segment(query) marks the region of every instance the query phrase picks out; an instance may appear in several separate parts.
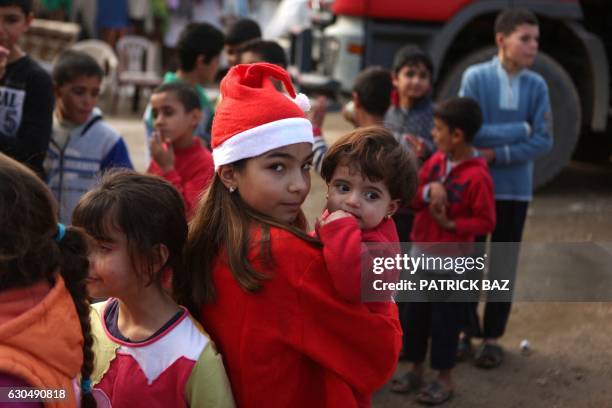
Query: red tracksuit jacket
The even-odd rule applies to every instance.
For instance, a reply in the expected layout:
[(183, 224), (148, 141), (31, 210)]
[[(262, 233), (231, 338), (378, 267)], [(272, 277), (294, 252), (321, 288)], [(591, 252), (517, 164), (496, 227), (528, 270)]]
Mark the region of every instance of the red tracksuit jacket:
[[(495, 209), (495, 203), (492, 180), (485, 160), (479, 157), (468, 159), (458, 163), (446, 176), (447, 158), (445, 154), (438, 151), (424, 164), (419, 173), (419, 186), (412, 206), (416, 211), (411, 237), (413, 242), (473, 242), (476, 236), (485, 235), (494, 230), (496, 220)], [(436, 181), (442, 182), (446, 190), (449, 206), (447, 210), (448, 217), (456, 222), (456, 229), (452, 231), (442, 228), (430, 214), (427, 202), (423, 201), (423, 190), (426, 185)]]

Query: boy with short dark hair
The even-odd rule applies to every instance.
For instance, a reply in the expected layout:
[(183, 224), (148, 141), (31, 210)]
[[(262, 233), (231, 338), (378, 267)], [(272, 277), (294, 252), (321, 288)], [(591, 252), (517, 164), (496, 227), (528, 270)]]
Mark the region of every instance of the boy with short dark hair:
[[(491, 242), (521, 242), (529, 202), (533, 193), (533, 161), (552, 148), (552, 115), (546, 82), (540, 75), (528, 69), (533, 63), (538, 51), (539, 29), (537, 17), (526, 9), (508, 9), (499, 14), (495, 22), (495, 39), (499, 53), (492, 60), (467, 68), (462, 79), (460, 95), (474, 98), (482, 108), (484, 124), (474, 140), (474, 144), (489, 163), (495, 187), (496, 208), (497, 218), (506, 222), (498, 224), (491, 238)], [(483, 344), (476, 353), (476, 365), (485, 368), (497, 367), (503, 360), (503, 351), (496, 341), (504, 334), (512, 303), (487, 302), (482, 330)], [(489, 260), (492, 279), (501, 276), (514, 280), (518, 258), (518, 244), (511, 249), (506, 247), (503, 254), (496, 254), (497, 248), (493, 244)], [(470, 348), (468, 338), (464, 348)]]
[[(177, 46), (179, 61), (179, 69), (175, 72), (167, 72), (164, 77), (164, 83), (182, 81), (194, 87), (200, 99), (201, 118), (194, 133), (204, 141), (204, 146), (208, 149), (210, 142), (210, 131), (214, 114), (214, 106), (209, 100), (204, 89), (204, 85), (213, 81), (217, 72), (220, 54), (223, 48), (224, 37), (221, 31), (207, 23), (190, 23), (181, 32)], [(147, 140), (149, 145), (154, 126), (150, 103), (146, 108), (144, 116)]]
[(103, 76), (103, 70), (92, 57), (83, 53), (69, 50), (60, 55), (54, 66), (53, 73), (54, 89), (56, 97), (56, 107), (53, 117), (53, 131), (44, 165), (47, 174), (46, 181), (58, 201), (60, 211), (59, 218), (62, 223), (69, 223), (72, 212), (80, 198), (95, 185), (100, 174), (107, 169), (115, 167), (133, 168), (124, 140), (118, 132), (104, 121), (100, 110), (96, 108)]
[(244, 18), (236, 21), (230, 25), (226, 32), (225, 39), (225, 50), (228, 62), (230, 68), (240, 63), (241, 49), (247, 42), (262, 38), (261, 30), (257, 22), (250, 19)]
[(359, 127), (374, 125), (382, 125), (385, 114), (390, 106), (392, 89), (391, 74), (389, 71), (380, 67), (369, 67), (362, 71), (356, 78), (352, 91), (352, 101), (354, 105), (354, 112), (352, 116), (352, 122)]
[(0, 0), (0, 30), (3, 34), (0, 39), (0, 151), (32, 168), (42, 177), (44, 176), (43, 163), (51, 134), (54, 101), (52, 81), (48, 73), (19, 47), (18, 42), (20, 37), (26, 33), (33, 18), (32, 0)]
[(268, 62), (279, 66), (286, 70), (288, 65), (287, 61), (287, 57), (283, 48), (276, 41), (268, 41), (257, 39), (248, 42), (241, 47), (239, 62), (243, 64), (248, 64), (260, 62)]
[[(390, 72), (380, 67), (369, 67), (360, 72), (356, 78), (352, 90), (352, 100), (343, 112), (344, 118), (357, 127), (373, 126), (377, 125), (382, 127), (385, 113), (390, 105), (392, 86)], [(315, 137), (313, 147), (314, 154), (313, 161), (313, 165), (316, 171), (320, 173), (324, 155), (325, 155), (328, 148), (323, 138), (321, 130), (324, 115), (324, 111), (319, 123), (313, 122), (313, 132)]]
[(432, 154), (435, 148), (431, 135), (431, 130), (433, 123), (433, 106), (432, 97), (433, 65), (431, 58), (418, 47), (411, 45), (402, 48), (395, 53), (392, 71), (392, 79), (394, 88), (393, 101), (385, 117), (385, 126), (401, 137), (401, 142), (404, 146), (413, 149), (418, 158), (423, 161)]
[[(416, 213), (411, 238), (414, 243), (472, 243), (476, 236), (489, 233), (495, 227), (495, 212), (492, 181), (485, 161), (478, 154), (471, 143), (482, 122), (482, 116), (477, 103), (469, 98), (452, 98), (440, 104), (434, 111), (433, 139), (438, 150), (422, 167), (419, 173), (419, 185), (413, 205)], [(452, 397), (454, 389), (451, 373), (455, 363), (458, 341), (465, 304), (446, 302), (409, 302), (405, 304), (404, 347), (405, 358), (412, 363), (411, 370), (393, 381), (392, 390), (396, 392), (415, 392), (422, 384), (428, 341), (431, 335), (431, 367), (439, 372), (436, 380), (422, 388), (417, 398), (421, 402), (433, 405), (441, 404)], [(447, 202), (435, 202), (430, 198), (440, 189), (447, 192)], [(427, 249), (412, 247), (413, 256), (418, 256)]]
[(155, 129), (150, 145), (152, 158), (147, 172), (161, 176), (173, 184), (181, 194), (184, 199), (187, 215), (190, 216), (201, 193), (206, 189), (214, 174), (214, 167), (211, 153), (202, 146), (200, 139), (193, 135), (200, 119), (201, 113), (199, 96), (191, 86), (180, 82), (170, 82), (162, 85), (155, 89), (151, 97), (151, 103)]

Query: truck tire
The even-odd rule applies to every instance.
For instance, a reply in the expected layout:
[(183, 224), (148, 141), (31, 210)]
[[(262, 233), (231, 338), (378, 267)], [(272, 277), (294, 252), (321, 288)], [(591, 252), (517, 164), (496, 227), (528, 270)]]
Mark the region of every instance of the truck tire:
[[(544, 52), (539, 52), (532, 69), (543, 77), (548, 85), (553, 114), (553, 124), (554, 144), (550, 152), (536, 160), (534, 172), (534, 188), (540, 188), (553, 179), (570, 160), (578, 140), (581, 127), (581, 108), (579, 95), (570, 77), (562, 66)], [(436, 94), (436, 100), (440, 100), (457, 95), (460, 85), (462, 74), (471, 65), (488, 60), (497, 52), (496, 47), (486, 47), (466, 56), (449, 71), (444, 77), (440, 79)]]

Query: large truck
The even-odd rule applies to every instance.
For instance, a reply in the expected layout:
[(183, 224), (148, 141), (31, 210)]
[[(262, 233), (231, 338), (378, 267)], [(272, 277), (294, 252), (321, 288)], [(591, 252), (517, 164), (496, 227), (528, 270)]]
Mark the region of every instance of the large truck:
[[(540, 52), (532, 68), (543, 76), (548, 83), (554, 119), (554, 148), (535, 162), (535, 186), (541, 186), (554, 178), (572, 157), (580, 139), (580, 150), (583, 156), (609, 159), (611, 139), (607, 134), (610, 111), (610, 63), (607, 56), (612, 54), (612, 4), (607, 0), (416, 0), (334, 0), (329, 19), (321, 18), (315, 21), (315, 31), (299, 43), (298, 63), (314, 71), (303, 76), (304, 87), (341, 93), (349, 92), (356, 74), (365, 67), (374, 65), (391, 66), (394, 53), (401, 47), (408, 44), (418, 45), (431, 55), (435, 68), (434, 96), (438, 100), (457, 94), (462, 74), (468, 66), (491, 58), (495, 52), (493, 28), (495, 17), (503, 8), (520, 7), (531, 9), (540, 20)], [(325, 15), (325, 10), (315, 10), (319, 17)], [(312, 55), (303, 53), (306, 48), (313, 51)]]

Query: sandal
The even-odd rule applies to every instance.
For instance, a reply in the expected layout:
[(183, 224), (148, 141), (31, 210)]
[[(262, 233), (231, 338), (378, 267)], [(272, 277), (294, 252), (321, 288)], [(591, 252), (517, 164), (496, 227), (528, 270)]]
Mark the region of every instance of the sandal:
[(464, 337), (459, 339), (458, 345), (457, 349), (456, 362), (462, 362), (466, 361), (472, 357), (474, 353), (470, 337)]
[(497, 344), (492, 344), (486, 343), (481, 345), (477, 351), (475, 357), (475, 365), (480, 368), (490, 369), (495, 368), (501, 365), (504, 355), (503, 349)]
[(428, 405), (439, 405), (449, 400), (453, 397), (453, 389), (448, 389), (438, 381), (433, 381), (420, 391), (417, 397), (417, 402)]
[(418, 376), (418, 375), (411, 371), (408, 371), (400, 376), (393, 379), (391, 385), (391, 391), (397, 393), (405, 394), (417, 391), (421, 387), (422, 383), (422, 378)]

